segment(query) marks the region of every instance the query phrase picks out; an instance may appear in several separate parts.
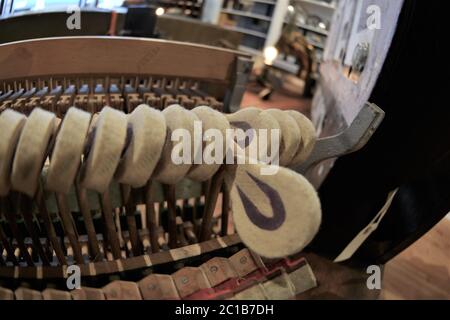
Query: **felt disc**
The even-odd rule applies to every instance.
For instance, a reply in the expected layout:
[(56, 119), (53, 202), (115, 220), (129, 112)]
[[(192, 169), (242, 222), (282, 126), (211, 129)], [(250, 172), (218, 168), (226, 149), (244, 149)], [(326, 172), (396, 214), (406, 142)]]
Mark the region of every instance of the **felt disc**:
[[(202, 123), (203, 135), (208, 135), (208, 130), (215, 129), (217, 134), (220, 134), (222, 138), (222, 153), (225, 157), (225, 148), (226, 130), (230, 128), (230, 125), (225, 115), (207, 106), (199, 106), (192, 110), (197, 116)], [(223, 157), (219, 163), (208, 164), (204, 162), (203, 155), (204, 153), (211, 154), (210, 149), (216, 146), (215, 138), (212, 138), (212, 140), (203, 144), (202, 152), (196, 151), (200, 154), (198, 156), (202, 160), (202, 164), (193, 165), (188, 174), (188, 178), (189, 178), (195, 181), (205, 181), (211, 178), (219, 169), (222, 163)]]
[(47, 152), (48, 145), (55, 128), (55, 116), (54, 114), (39, 108), (35, 108), (31, 113), (26, 122), (21, 133), (13, 162), (11, 180), (13, 189), (33, 197), (37, 189), (38, 182)]
[[(171, 105), (162, 111), (166, 121), (167, 129), (166, 141), (158, 164), (155, 170), (154, 176), (156, 180), (162, 183), (172, 185), (177, 183), (185, 177), (192, 165), (194, 156), (196, 151), (193, 141), (194, 137), (194, 122), (199, 120), (197, 116), (191, 111), (187, 110), (179, 105)], [(190, 140), (190, 150), (183, 150), (190, 153), (189, 161), (184, 161), (183, 159), (179, 159), (185, 155), (182, 148), (184, 138), (182, 137), (177, 141), (172, 141), (172, 135), (176, 129), (178, 134), (183, 132), (187, 134), (185, 138)], [(176, 163), (172, 157), (172, 152), (180, 157), (176, 161), (180, 160), (180, 163)]]
[(311, 121), (305, 116), (302, 113), (291, 110), (286, 112), (296, 121), (301, 133), (301, 142), (295, 156), (292, 160), (290, 166), (296, 166), (301, 164), (307, 160), (311, 153), (314, 148), (317, 139), (316, 134), (315, 128)]
[(62, 193), (68, 193), (71, 186), (73, 185), (75, 177), (79, 168), (87, 134), (91, 118), (90, 114), (77, 108), (71, 107), (65, 115), (56, 138), (56, 140), (47, 174), (46, 188), (51, 191)]
[(14, 155), (14, 152), (22, 130), (26, 120), (25, 116), (17, 112), (7, 108), (0, 116), (0, 130), (1, 134), (0, 145), (0, 196), (4, 196), (8, 194), (10, 187), (10, 170)]
[(116, 173), (116, 177), (119, 182), (130, 185), (135, 188), (143, 187), (150, 178), (160, 158), (161, 154), (166, 138), (166, 123), (163, 114), (158, 110), (152, 108), (147, 105), (140, 105), (128, 116), (128, 126), (132, 131), (132, 135), (130, 143)]
[(85, 188), (94, 190), (101, 193), (106, 191), (113, 177), (120, 159), (126, 141), (127, 133), (127, 118), (124, 113), (109, 107), (104, 107), (100, 114), (93, 130), (95, 130), (93, 140), (86, 160), (83, 164), (81, 172), (81, 185)]
[[(246, 157), (255, 158), (260, 161), (267, 163), (270, 162), (274, 155), (280, 151), (276, 147), (273, 153), (271, 149), (272, 145), (271, 140), (272, 130), (277, 130), (279, 134), (281, 132), (279, 123), (273, 116), (268, 113), (256, 108), (245, 108), (233, 114), (227, 115), (227, 117), (232, 127), (241, 129), (245, 132), (249, 129), (255, 129), (254, 136), (245, 139), (245, 141), (237, 141), (237, 145), (244, 149)], [(267, 132), (266, 139), (258, 139), (261, 134), (261, 129)]]
[(263, 257), (272, 258), (280, 258), (300, 252), (304, 247), (310, 243), (317, 232), (321, 221), (321, 208), (318, 196), (312, 185), (301, 175), (289, 169), (278, 167), (277, 173), (272, 175), (261, 175), (261, 169), (268, 166), (260, 164), (256, 165), (241, 165), (235, 166), (227, 172), (226, 182), (231, 188), (231, 200), (234, 222), (238, 233), (243, 242), (252, 250)]
[(289, 165), (298, 150), (301, 139), (301, 135), (300, 130), (296, 122), (289, 114), (284, 111), (277, 109), (269, 109), (262, 112), (261, 115), (268, 113), (277, 120), (280, 126), (281, 132), (281, 140), (280, 151), (279, 166), (285, 166)]

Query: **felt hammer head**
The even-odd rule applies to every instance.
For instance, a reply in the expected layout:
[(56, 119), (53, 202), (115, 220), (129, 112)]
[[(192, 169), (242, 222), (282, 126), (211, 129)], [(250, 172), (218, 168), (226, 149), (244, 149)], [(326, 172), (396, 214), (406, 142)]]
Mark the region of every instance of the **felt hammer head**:
[(279, 109), (269, 109), (262, 112), (261, 115), (263, 115), (266, 113), (270, 115), (277, 120), (281, 130), (281, 136), (280, 155), (279, 164), (282, 166), (286, 166), (290, 164), (296, 153), (298, 149), (301, 139), (300, 130), (295, 120), (286, 112)]
[(166, 138), (166, 123), (163, 114), (158, 110), (152, 108), (147, 105), (140, 105), (128, 116), (128, 130), (131, 130), (131, 140), (116, 172), (116, 177), (119, 182), (131, 185), (132, 187), (137, 188), (144, 186), (152, 174), (160, 158), (162, 150), (164, 146)]
[(10, 189), (10, 182), (11, 166), (13, 159), (16, 146), (20, 136), (20, 134), (26, 121), (26, 117), (19, 113), (10, 109), (8, 109), (0, 114), (0, 130), (2, 137), (0, 140), (0, 196), (4, 196), (8, 194)]
[[(188, 178), (189, 178), (195, 181), (205, 181), (209, 179), (217, 172), (221, 165), (223, 160), (215, 157), (214, 149), (221, 147), (222, 155), (225, 156), (225, 149), (226, 145), (225, 141), (226, 135), (226, 130), (230, 128), (230, 125), (225, 115), (207, 106), (199, 106), (191, 111), (196, 114), (202, 124), (203, 136), (212, 140), (203, 143), (203, 147), (197, 150), (196, 158), (201, 160), (202, 164), (194, 164), (188, 174)], [(215, 162), (211, 164), (205, 163), (205, 159), (203, 159), (203, 154), (207, 155), (211, 158), (217, 158)], [(221, 139), (222, 145), (218, 144), (218, 139)]]
[[(179, 105), (171, 105), (163, 110), (163, 115), (164, 115), (167, 127), (167, 132), (166, 141), (158, 164), (155, 170), (154, 176), (157, 181), (166, 184), (176, 184), (184, 178), (191, 167), (193, 162), (193, 157), (196, 152), (194, 142), (194, 122), (199, 120), (195, 113), (184, 108)], [(190, 150), (183, 150), (183, 146), (185, 142), (190, 142)], [(172, 157), (173, 152), (175, 154), (181, 163), (176, 163)], [(182, 159), (187, 151), (190, 151), (190, 154), (186, 161)], [(174, 135), (174, 132), (182, 134), (183, 132), (187, 134), (183, 136)], [(173, 138), (175, 140), (180, 139), (177, 141), (172, 141)], [(185, 139), (189, 139), (189, 141), (184, 141)]]
[(54, 114), (39, 108), (35, 108), (30, 115), (23, 128), (17, 146), (12, 168), (11, 180), (13, 189), (33, 197), (38, 187), (38, 180), (47, 154), (47, 150), (50, 140), (55, 128), (55, 116)]
[(294, 254), (299, 252), (312, 241), (319, 228), (321, 220), (321, 208), (318, 196), (312, 185), (301, 175), (291, 170), (279, 167), (277, 173), (272, 175), (262, 175), (261, 170), (266, 164), (247, 164), (245, 165), (236, 165), (228, 169), (225, 180), (231, 190), (231, 200), (234, 222), (238, 233), (243, 242), (252, 250), (263, 257), (272, 258), (279, 258)]
[(271, 138), (274, 133), (279, 141), (281, 129), (278, 121), (273, 116), (268, 113), (256, 108), (245, 108), (233, 114), (227, 115), (230, 125), (236, 129), (242, 129), (245, 133), (250, 129), (254, 130), (251, 134), (246, 135), (245, 139), (234, 139), (239, 147), (243, 149), (246, 157), (253, 158), (257, 158), (257, 160), (267, 163), (271, 162), (274, 157), (279, 155), (279, 144), (273, 144)]
[(104, 107), (101, 112), (93, 128), (93, 140), (86, 160), (83, 164), (81, 172), (81, 186), (88, 189), (94, 190), (100, 193), (105, 192), (112, 180), (126, 142), (127, 132), (127, 118), (124, 113), (109, 107)]
[(82, 155), (91, 118), (91, 114), (76, 108), (71, 107), (66, 114), (58, 132), (53, 150), (49, 167), (47, 173), (46, 188), (51, 191), (62, 193), (68, 193), (70, 188), (73, 184), (81, 162), (81, 155)]
[(317, 139), (316, 134), (315, 128), (311, 121), (305, 116), (301, 112), (290, 110), (286, 111), (296, 122), (300, 130), (301, 136), (301, 141), (297, 151), (289, 166), (291, 167), (300, 165), (306, 161), (314, 148)]

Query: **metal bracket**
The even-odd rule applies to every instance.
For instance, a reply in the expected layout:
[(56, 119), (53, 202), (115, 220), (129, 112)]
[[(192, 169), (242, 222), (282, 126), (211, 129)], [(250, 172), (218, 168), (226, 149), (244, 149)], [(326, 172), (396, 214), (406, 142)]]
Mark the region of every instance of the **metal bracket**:
[(366, 103), (349, 127), (342, 132), (334, 136), (318, 139), (312, 153), (306, 162), (294, 170), (303, 174), (308, 172), (313, 166), (325, 160), (334, 158), (358, 151), (365, 146), (378, 128), (383, 120), (385, 115), (384, 111), (374, 104)]

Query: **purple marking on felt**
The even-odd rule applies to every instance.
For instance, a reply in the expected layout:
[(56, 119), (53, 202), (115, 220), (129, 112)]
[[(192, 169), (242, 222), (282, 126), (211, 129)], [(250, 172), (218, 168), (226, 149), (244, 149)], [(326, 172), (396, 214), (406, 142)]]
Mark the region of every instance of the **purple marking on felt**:
[(257, 178), (248, 172), (247, 173), (249, 176), (263, 192), (269, 199), (273, 214), (273, 217), (268, 217), (262, 214), (260, 211), (241, 189), (237, 186), (238, 192), (243, 204), (245, 212), (252, 223), (262, 229), (270, 231), (274, 231), (280, 228), (283, 224), (286, 218), (286, 213), (284, 205), (280, 196), (278, 192), (267, 184)]
[(243, 146), (242, 144), (242, 141), (237, 141), (235, 137), (235, 142), (242, 148), (247, 148), (253, 140), (254, 138), (254, 130), (247, 122), (241, 121), (238, 121), (234, 122), (229, 123), (236, 128), (243, 130), (245, 134), (249, 129), (250, 131), (248, 137), (246, 135), (244, 142)]

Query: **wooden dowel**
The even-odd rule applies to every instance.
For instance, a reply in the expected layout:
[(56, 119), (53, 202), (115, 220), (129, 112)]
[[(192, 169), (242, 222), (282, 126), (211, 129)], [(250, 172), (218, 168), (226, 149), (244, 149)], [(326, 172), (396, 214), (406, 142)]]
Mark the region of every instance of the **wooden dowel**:
[(194, 224), (190, 222), (184, 223), (184, 228), (187, 239), (190, 245), (198, 242), (197, 237), (194, 231), (193, 225)]
[(50, 265), (49, 261), (46, 255), (43, 247), (40, 241), (39, 235), (35, 229), (33, 218), (33, 204), (32, 199), (25, 195), (19, 194), (18, 200), (19, 206), (19, 211), (24, 219), (25, 226), (32, 240), (33, 246), (41, 260), (44, 265)]
[(105, 224), (107, 234), (107, 238), (109, 242), (114, 259), (120, 259), (121, 255), (120, 244), (114, 222), (111, 204), (109, 194), (109, 190), (100, 195), (100, 201), (103, 217)]
[(75, 260), (78, 264), (83, 264), (84, 260), (82, 255), (81, 246), (78, 239), (78, 234), (71, 213), (68, 208), (67, 200), (63, 194), (56, 193), (56, 199), (57, 205), (66, 235), (71, 245), (73, 252)]
[(182, 223), (181, 224), (177, 224), (178, 236), (179, 234), (178, 238), (181, 246), (183, 247), (189, 245), (188, 239), (187, 241), (184, 230), (184, 227)]
[(200, 234), (200, 240), (201, 242), (205, 241), (210, 240), (212, 228), (212, 220), (213, 216), (219, 193), (223, 183), (225, 171), (225, 167), (223, 164), (214, 176), (211, 183), (210, 187), (208, 189), (208, 193), (205, 199), (205, 206), (202, 220), (202, 224)]
[(175, 185), (163, 185), (165, 196), (167, 202), (168, 208), (168, 222), (169, 244), (169, 248), (173, 249), (178, 247), (177, 224), (176, 223), (176, 208)]
[(4, 210), (3, 212), (8, 221), (8, 224), (10, 228), (14, 238), (16, 239), (21, 255), (28, 265), (29, 266), (34, 266), (34, 263), (30, 255), (24, 242), (24, 237), (21, 233), (16, 222), (16, 217), (12, 210), (12, 206), (9, 198), (3, 198), (2, 201), (2, 206), (1, 206)]
[(18, 264), (18, 262), (14, 254), (14, 251), (9, 242), (5, 234), (2, 226), (0, 224), (0, 240), (3, 246), (7, 253), (7, 259), (13, 263), (16, 267)]
[(196, 197), (194, 200), (193, 212), (192, 219), (193, 229), (196, 235), (200, 234), (199, 233), (197, 222), (199, 215), (199, 210), (201, 201), (199, 197)]
[(94, 224), (89, 206), (89, 201), (87, 197), (87, 190), (79, 186), (78, 181), (75, 185), (78, 205), (82, 215), (88, 238), (89, 244), (89, 248), (91, 256), (94, 262), (102, 260), (102, 256), (99, 243), (97, 237)]
[(49, 213), (46, 206), (45, 201), (45, 197), (41, 185), (39, 184), (36, 196), (35, 198), (39, 213), (40, 216), (43, 220), (47, 235), (52, 245), (53, 249), (60, 264), (67, 265), (67, 263), (63, 249), (57, 235)]
[(186, 218), (186, 212), (189, 206), (188, 199), (183, 199), (182, 206), (181, 217), (184, 222)]
[(136, 223), (135, 213), (136, 209), (136, 206), (133, 199), (131, 187), (129, 185), (125, 185), (121, 184), (120, 186), (121, 190), (122, 198), (124, 204), (129, 234), (129, 238), (131, 243), (132, 248), (133, 256), (137, 256), (141, 255), (142, 251), (141, 243), (140, 243), (138, 231)]
[(230, 191), (229, 189), (225, 183), (223, 183), (222, 188), (222, 206), (221, 227), (221, 235), (225, 237), (228, 233), (229, 213), (230, 209), (229, 204), (230, 206)]
[(150, 234), (150, 238), (151, 250), (154, 254), (160, 251), (158, 240), (158, 236), (157, 231), (158, 227), (157, 222), (155, 209), (152, 194), (153, 189), (152, 184), (153, 186), (152, 180), (149, 180), (145, 188), (145, 195), (146, 215), (147, 227)]

